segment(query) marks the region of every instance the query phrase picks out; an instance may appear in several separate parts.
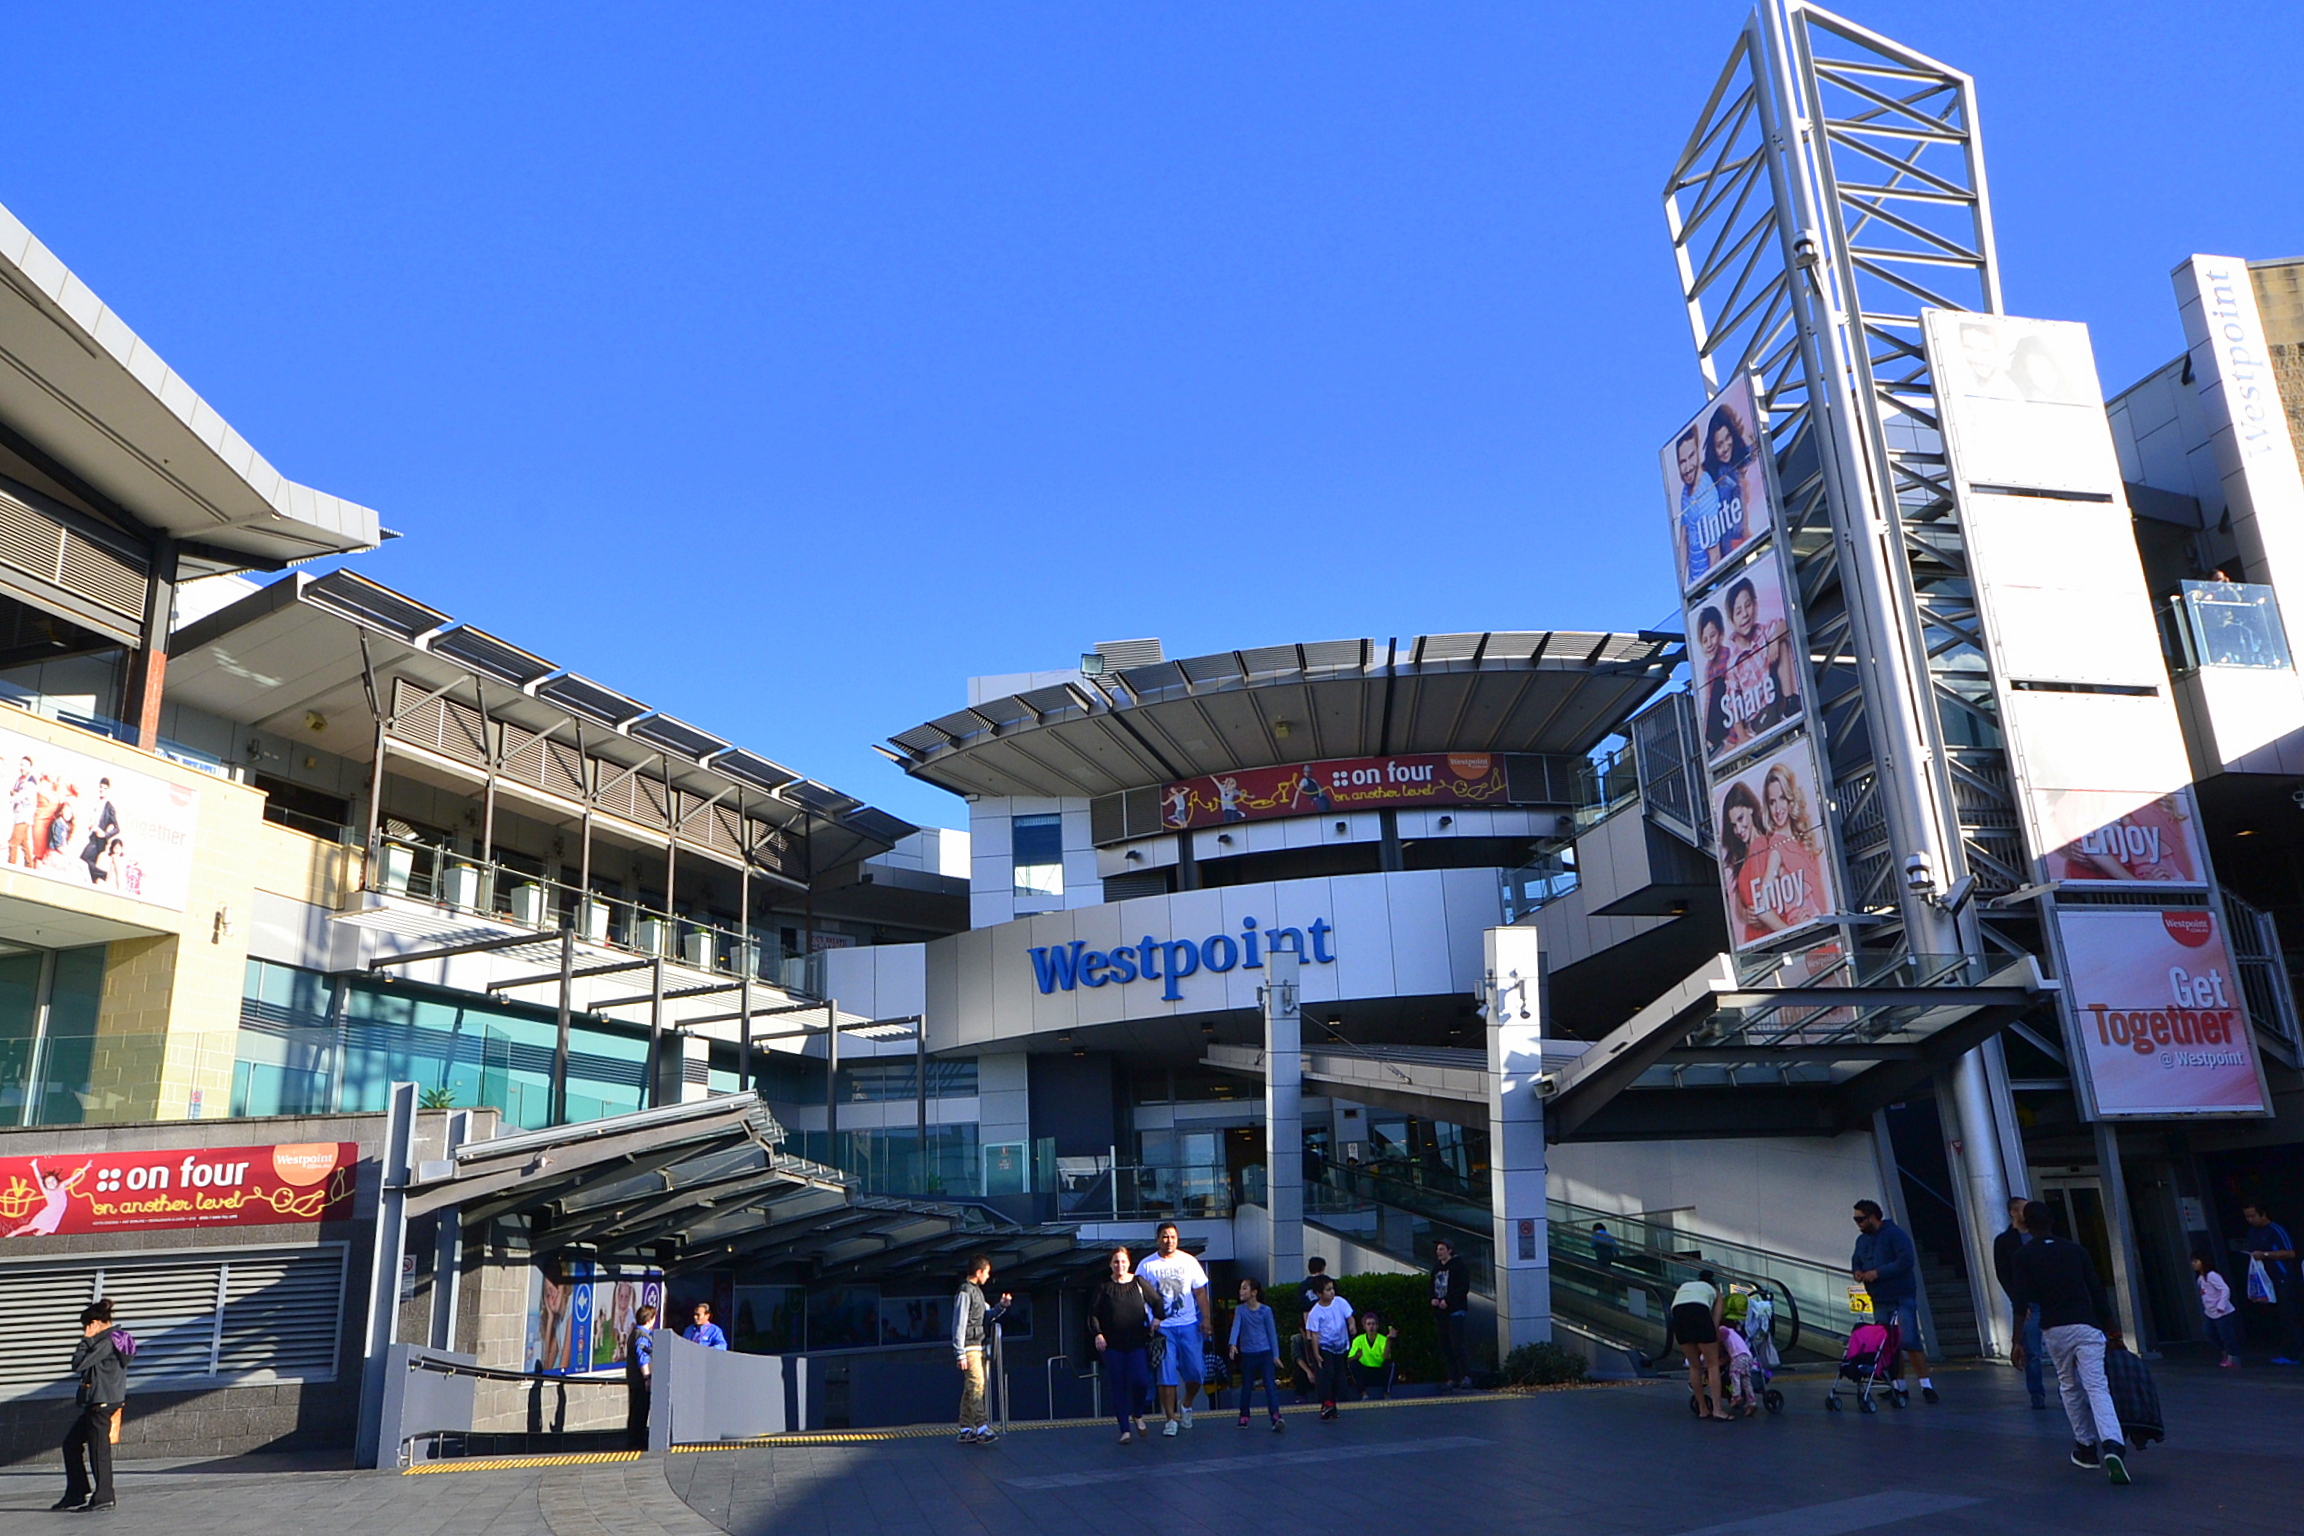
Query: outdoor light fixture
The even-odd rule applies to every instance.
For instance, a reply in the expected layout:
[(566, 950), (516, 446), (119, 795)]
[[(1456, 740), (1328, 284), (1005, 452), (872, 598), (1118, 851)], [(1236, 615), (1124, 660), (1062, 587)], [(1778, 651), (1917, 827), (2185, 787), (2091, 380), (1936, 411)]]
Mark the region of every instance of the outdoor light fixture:
[(1281, 719), (1273, 722), (1273, 735), (1279, 739), (1287, 739), (1292, 733), (1292, 721)]
[(1079, 669), (1083, 676), (1091, 678), (1104, 676), (1106, 667), (1106, 659), (1101, 653), (1091, 652), (1081, 654)]
[(1452, 815), (1442, 815), (1438, 820), (1436, 824), (1437, 828), (1441, 829), (1445, 829), (1453, 825), (1453, 819)]
[(1915, 852), (1904, 860), (1905, 877), (1908, 888), (1917, 893), (1925, 895), (1935, 892), (1937, 880), (1928, 854)]
[(1217, 839), (1218, 843), (1224, 845), (1230, 845), (1233, 841), (1232, 836), (1228, 833), (1220, 833)]

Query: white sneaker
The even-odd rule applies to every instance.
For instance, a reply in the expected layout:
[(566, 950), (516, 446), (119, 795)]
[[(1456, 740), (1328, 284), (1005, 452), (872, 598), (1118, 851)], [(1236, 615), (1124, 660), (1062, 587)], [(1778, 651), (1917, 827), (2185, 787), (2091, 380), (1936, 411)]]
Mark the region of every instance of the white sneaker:
[(1173, 1438), (1178, 1434), (1179, 1426), (1177, 1420), (1167, 1420), (1164, 1425), (1162, 1433), (1164, 1437)]
[(1190, 1430), (1193, 1426), (1193, 1411), (1188, 1405), (1180, 1409), (1180, 1421), (1183, 1429)]

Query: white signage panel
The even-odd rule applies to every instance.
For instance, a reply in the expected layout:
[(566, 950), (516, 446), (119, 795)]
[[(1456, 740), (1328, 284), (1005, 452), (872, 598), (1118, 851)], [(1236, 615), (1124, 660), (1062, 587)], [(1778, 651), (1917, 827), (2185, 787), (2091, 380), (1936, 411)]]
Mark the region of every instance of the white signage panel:
[(2084, 324), (1931, 309), (1922, 316), (1944, 428), (1961, 480), (1970, 486), (2116, 495), (2120, 487), (2117, 463)]
[(2300, 474), (2246, 262), (2233, 257), (2194, 255), (2172, 273), (2192, 366), (2193, 388), (2212, 429), (2211, 446), (2248, 580), (2280, 586), (2304, 573), (2304, 474)]
[(2214, 913), (2202, 908), (2065, 908), (2056, 914), (2066, 959), (2066, 985), (2072, 990), (2073, 1048), (2085, 1066), (2095, 1110), (2101, 1118), (2269, 1115), (2270, 1103), (2237, 973)]

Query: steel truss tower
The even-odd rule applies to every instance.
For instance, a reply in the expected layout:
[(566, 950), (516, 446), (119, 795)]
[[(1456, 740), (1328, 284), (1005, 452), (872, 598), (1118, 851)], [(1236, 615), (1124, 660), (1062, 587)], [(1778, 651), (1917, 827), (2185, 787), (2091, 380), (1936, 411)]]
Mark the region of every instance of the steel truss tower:
[[(1764, 0), (1745, 25), (1665, 188), (1664, 205), (1706, 390), (1754, 375), (1775, 455), (1791, 563), (1805, 617), (1810, 666), (1857, 949), (1905, 951), (1917, 971), (1986, 970), (2013, 954), (2038, 953), (2037, 922), (2024, 912), (1985, 917), (1984, 900), (2030, 880), (1961, 526), (1953, 503), (1919, 312), (1926, 307), (2002, 311), (1973, 82), (1967, 75), (1800, 0)], [(1962, 1060), (1951, 1081), (1955, 1126), (1948, 1126), (1977, 1321), (1989, 1353), (2006, 1353), (2007, 1318), (1992, 1296), (1989, 1243), (2025, 1170), (1997, 1039)], [(1962, 906), (1944, 899), (1966, 879), (1976, 899)]]

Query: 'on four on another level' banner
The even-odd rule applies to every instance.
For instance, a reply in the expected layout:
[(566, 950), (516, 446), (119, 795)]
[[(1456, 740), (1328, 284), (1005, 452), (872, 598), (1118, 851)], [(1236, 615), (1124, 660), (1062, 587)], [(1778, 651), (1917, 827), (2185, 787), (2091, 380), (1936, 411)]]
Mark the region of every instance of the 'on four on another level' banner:
[(1504, 758), (1493, 753), (1408, 755), (1332, 760), (1237, 771), (1169, 783), (1161, 789), (1162, 824), (1180, 830), (1246, 821), (1318, 814), (1330, 811), (1479, 805), (1506, 800), (1507, 788)]
[(351, 1216), (359, 1153), (356, 1142), (80, 1153), (0, 1158), (0, 1239), (208, 1226), (301, 1224), (343, 1219)]

